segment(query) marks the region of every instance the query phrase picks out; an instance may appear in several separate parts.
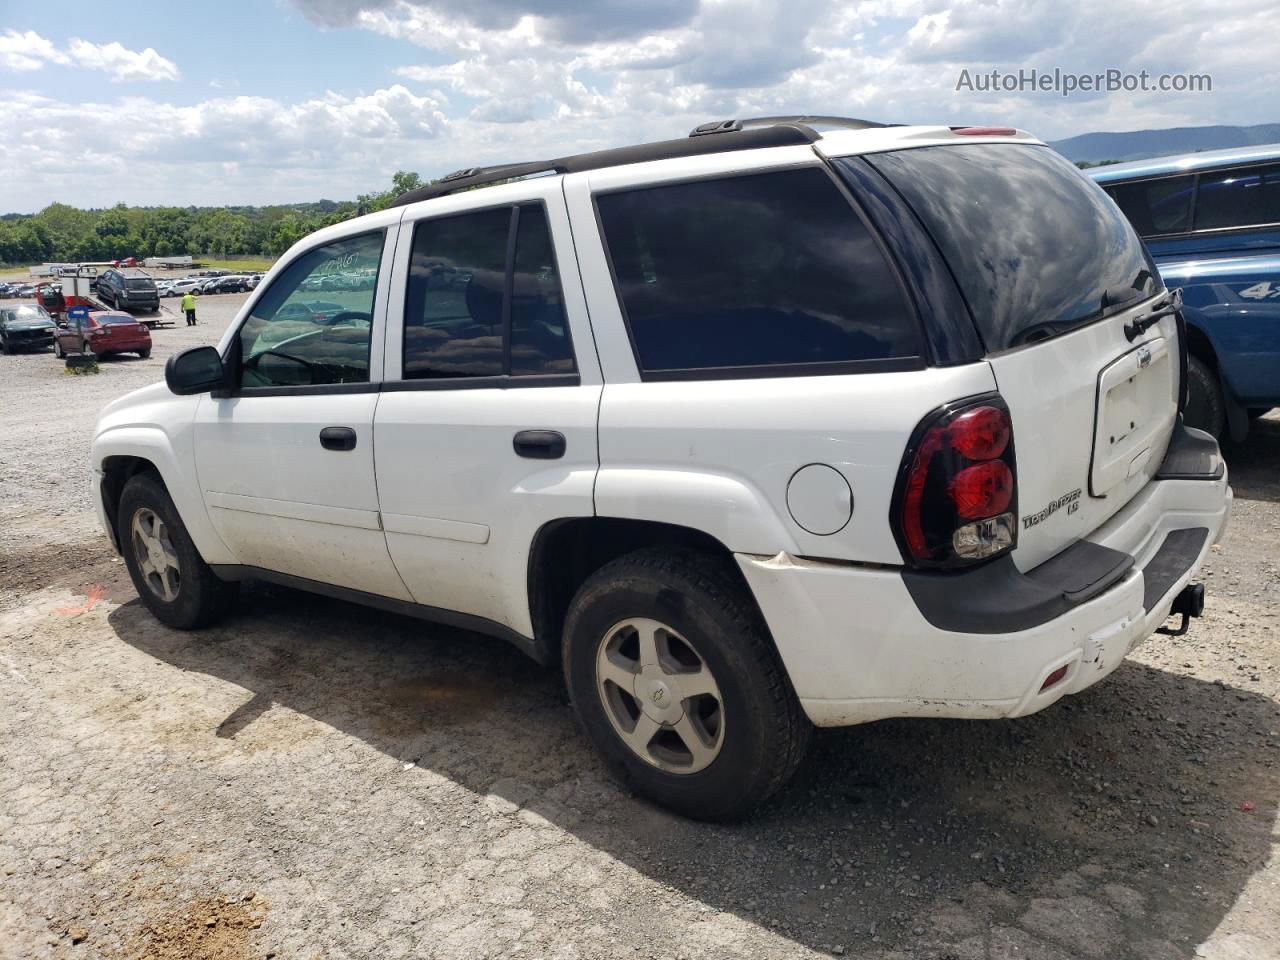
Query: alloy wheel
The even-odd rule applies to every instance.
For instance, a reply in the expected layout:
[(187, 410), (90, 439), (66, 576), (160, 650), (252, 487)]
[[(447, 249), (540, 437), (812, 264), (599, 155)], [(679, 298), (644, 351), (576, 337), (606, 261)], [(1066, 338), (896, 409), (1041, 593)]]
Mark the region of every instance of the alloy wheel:
[(181, 569), (166, 524), (153, 510), (143, 507), (135, 512), (131, 525), (131, 537), (134, 555), (144, 582), (154, 595), (167, 603), (176, 600), (181, 584)]
[(648, 763), (672, 774), (692, 774), (707, 768), (719, 754), (724, 740), (724, 709), (722, 693), (706, 661), (686, 638), (658, 620), (635, 618), (619, 622), (605, 632), (598, 645), (596, 657), (596, 683), (601, 702), (616, 733), (632, 752)]

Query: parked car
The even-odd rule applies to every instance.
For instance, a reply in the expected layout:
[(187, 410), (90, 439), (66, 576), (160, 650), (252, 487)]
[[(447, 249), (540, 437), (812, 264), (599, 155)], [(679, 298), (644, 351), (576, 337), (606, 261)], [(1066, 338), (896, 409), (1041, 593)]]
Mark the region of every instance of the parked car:
[(155, 281), (158, 294), (161, 298), (169, 298), (177, 295), (173, 288), (174, 281), (171, 279), (161, 279)]
[(54, 322), (49, 314), (41, 305), (17, 305), (0, 307), (0, 350), (5, 354), (11, 354), (21, 350), (45, 349), (53, 343)]
[(23, 283), (15, 286), (13, 296), (20, 298), (30, 298), (36, 296), (36, 288), (33, 284), (27, 283)]
[[(1026, 716), (1100, 681), (1173, 613), (1185, 627), (1204, 602), (1195, 574), (1226, 522), (1232, 498), (1216, 441), (1182, 425), (1179, 312), (1130, 225), (1096, 185), (1041, 142), (1016, 130), (881, 125), (826, 117), (711, 124), (685, 139), (458, 174), (401, 196), (391, 208), (324, 229), (294, 245), (215, 346), (194, 347), (169, 361), (165, 382), (114, 401), (100, 414), (92, 450), (99, 514), (147, 607), (162, 623), (190, 630), (227, 612), (242, 578), (267, 580), (500, 636), (541, 663), (561, 662), (573, 707), (586, 734), (625, 783), (681, 813), (710, 819), (741, 815), (785, 782), (801, 759), (810, 729), (903, 716), (986, 718)], [(331, 313), (310, 305), (310, 282), (338, 264), (381, 280)], [(450, 264), (458, 284), (429, 283), (438, 264)]]
[(1238, 442), (1246, 437), (1249, 420), (1280, 404), (1280, 143), (1175, 156), (1095, 168), (1087, 171), (1121, 207), (1146, 243), (1167, 285), (1181, 288), (1188, 335), (1190, 396), (1186, 421), (1217, 436), (1225, 430)]
[(189, 292), (200, 292), (200, 288), (204, 282), (203, 280), (191, 277), (173, 281), (172, 288), (174, 296), (181, 296)]
[(208, 293), (240, 293), (248, 290), (247, 277), (236, 275), (213, 279), (204, 291)]
[(132, 352), (145, 359), (151, 355), (152, 339), (148, 326), (124, 311), (91, 311), (87, 319), (81, 322), (78, 328), (74, 321), (59, 325), (56, 331), (54, 346), (56, 355), (61, 358), (69, 354), (88, 352), (99, 358), (118, 353)]
[(136, 309), (146, 309), (153, 313), (159, 310), (159, 294), (154, 280), (142, 270), (131, 268), (109, 268), (99, 275), (97, 293), (103, 301), (117, 311)]

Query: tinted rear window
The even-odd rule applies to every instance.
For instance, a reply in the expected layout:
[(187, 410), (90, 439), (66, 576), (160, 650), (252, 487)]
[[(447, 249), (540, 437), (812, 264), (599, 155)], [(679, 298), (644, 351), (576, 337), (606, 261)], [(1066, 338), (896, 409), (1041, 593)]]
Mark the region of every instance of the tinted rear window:
[(648, 374), (750, 375), (750, 369), (779, 374), (818, 372), (812, 365), (838, 365), (870, 361), (901, 361), (920, 354), (914, 317), (904, 300), (893, 269), (858, 215), (825, 171), (812, 168), (665, 185), (597, 196), (597, 204), (617, 285), (641, 369)]
[(1115, 312), (1128, 302), (1157, 293), (1159, 281), (1133, 228), (1101, 189), (1050, 148), (1014, 143), (926, 147), (868, 156), (866, 160), (889, 179), (913, 207), (951, 265), (988, 350), (995, 351), (1047, 338)]
[(126, 280), (126, 285), (127, 289), (144, 290), (154, 289), (155, 285), (152, 280), (144, 278), (135, 278)]

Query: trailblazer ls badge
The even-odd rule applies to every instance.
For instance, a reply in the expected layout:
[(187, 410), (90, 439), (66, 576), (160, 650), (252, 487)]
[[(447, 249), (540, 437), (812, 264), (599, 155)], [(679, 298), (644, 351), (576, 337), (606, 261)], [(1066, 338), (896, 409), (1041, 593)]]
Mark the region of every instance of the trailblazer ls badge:
[(1047, 519), (1061, 509), (1065, 507), (1068, 514), (1076, 512), (1079, 507), (1079, 503), (1082, 492), (1082, 488), (1077, 488), (1052, 501), (1039, 511), (1021, 518), (1024, 530), (1035, 526)]

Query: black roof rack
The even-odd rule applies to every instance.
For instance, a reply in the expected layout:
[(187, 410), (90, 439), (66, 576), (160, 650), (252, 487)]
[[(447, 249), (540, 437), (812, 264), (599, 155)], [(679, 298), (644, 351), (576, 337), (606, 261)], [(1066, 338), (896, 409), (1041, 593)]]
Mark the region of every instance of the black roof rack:
[[(836, 126), (853, 129), (887, 126), (876, 122), (835, 117), (795, 116), (719, 121), (699, 126), (688, 137), (573, 155), (556, 159), (458, 170), (433, 183), (402, 194), (390, 206), (406, 205), (472, 188), (540, 174), (578, 172), (641, 162), (778, 146), (810, 144), (821, 138), (812, 125)], [(732, 134), (723, 137), (709, 134)]]

